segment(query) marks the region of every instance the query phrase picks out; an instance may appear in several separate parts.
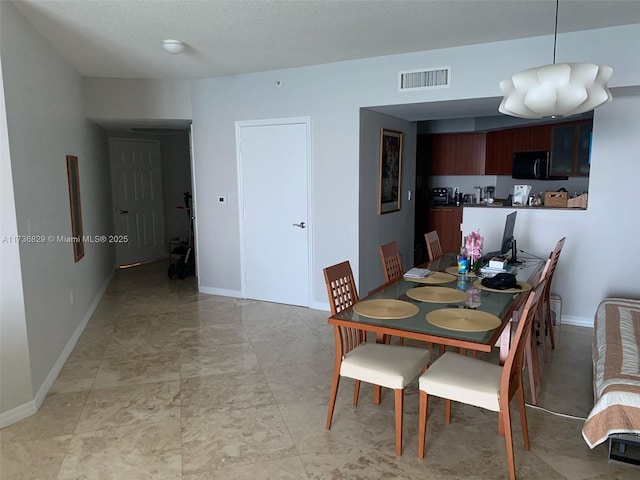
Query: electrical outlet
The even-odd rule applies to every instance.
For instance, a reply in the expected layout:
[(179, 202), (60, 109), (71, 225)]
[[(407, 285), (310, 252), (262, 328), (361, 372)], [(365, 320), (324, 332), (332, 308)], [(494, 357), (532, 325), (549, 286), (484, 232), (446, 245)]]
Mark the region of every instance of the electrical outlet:
[(74, 293), (72, 289), (70, 292), (70, 304), (73, 305), (74, 303)]

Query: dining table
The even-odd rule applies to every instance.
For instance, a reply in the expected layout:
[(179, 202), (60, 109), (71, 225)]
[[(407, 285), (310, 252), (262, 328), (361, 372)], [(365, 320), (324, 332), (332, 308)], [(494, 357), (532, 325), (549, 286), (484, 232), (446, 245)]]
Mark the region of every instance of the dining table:
[[(385, 342), (391, 336), (428, 342), (443, 346), (480, 352), (490, 352), (499, 341), (501, 363), (506, 359), (511, 338), (510, 329), (505, 328), (523, 306), (530, 288), (535, 285), (545, 262), (541, 259), (533, 258), (523, 260), (521, 264), (512, 266), (510, 271), (524, 289), (494, 290), (483, 286), (480, 275), (472, 273), (461, 275), (457, 273), (456, 255), (446, 254), (421, 266), (433, 273), (421, 278), (404, 277), (376, 288), (354, 305), (328, 318), (330, 324), (355, 328), (374, 333), (378, 342)], [(395, 304), (409, 308), (403, 313), (393, 314)], [(445, 313), (458, 320), (449, 322), (446, 317), (439, 318)], [(496, 317), (494, 323), (484, 321), (485, 317)], [(476, 317), (482, 320), (474, 327)], [(464, 323), (465, 316), (469, 317), (470, 322)], [(381, 308), (376, 311), (376, 304)]]
[[(511, 266), (509, 272), (514, 274), (521, 289), (495, 290), (482, 285), (481, 274), (457, 274), (456, 255), (446, 254), (439, 258), (419, 266), (427, 269), (430, 274), (424, 277), (412, 278), (404, 276), (397, 280), (381, 285), (349, 308), (329, 317), (329, 324), (358, 329), (375, 334), (376, 341), (380, 343), (388, 342), (390, 337), (418, 340), (439, 345), (441, 349), (452, 347), (463, 353), (469, 350), (476, 352), (491, 352), (497, 345), (500, 349), (499, 357), (501, 365), (505, 361), (511, 341), (511, 328), (505, 328), (518, 318), (520, 309), (524, 306), (528, 293), (538, 280), (545, 261), (537, 258), (521, 259), (521, 264)], [(374, 397), (375, 404), (379, 402), (379, 389)]]

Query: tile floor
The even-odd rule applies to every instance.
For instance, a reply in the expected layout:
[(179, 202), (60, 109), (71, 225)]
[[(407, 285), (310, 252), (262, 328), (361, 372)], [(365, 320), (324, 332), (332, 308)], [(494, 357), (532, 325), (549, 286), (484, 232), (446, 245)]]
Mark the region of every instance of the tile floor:
[[(434, 398), (430, 403), (425, 461), (417, 460), (418, 398), (416, 386), (407, 390), (405, 404), (404, 454), (398, 459), (394, 454), (393, 396), (387, 391), (380, 406), (371, 405), (371, 388), (362, 387), (359, 407), (351, 407), (352, 381), (342, 380), (331, 432), (324, 429), (333, 362), (333, 335), (326, 321), (327, 313), (296, 307), (198, 294), (194, 277), (183, 280), (167, 278), (165, 262), (117, 272), (105, 295), (37, 415), (0, 430), (0, 476), (1, 480), (39, 479), (164, 479), (202, 480), (207, 479), (503, 479), (508, 477), (503, 438), (498, 436), (495, 413), (455, 404), (451, 426), (443, 425), (443, 401)], [(640, 478), (640, 468), (607, 460), (607, 444), (590, 451), (580, 435), (583, 421), (555, 416), (537, 409), (528, 408), (531, 450), (523, 451), (516, 405), (512, 405), (518, 479), (580, 479), (603, 480)], [(551, 410), (584, 417), (591, 406), (591, 329), (563, 326), (557, 329), (558, 346), (543, 369), (543, 384), (539, 390), (539, 404)]]

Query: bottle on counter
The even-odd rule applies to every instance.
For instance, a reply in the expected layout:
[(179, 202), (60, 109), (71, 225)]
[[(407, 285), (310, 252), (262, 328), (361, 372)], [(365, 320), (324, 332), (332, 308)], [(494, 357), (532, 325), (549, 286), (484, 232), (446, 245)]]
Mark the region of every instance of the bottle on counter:
[(469, 259), (467, 250), (464, 245), (460, 248), (460, 252), (457, 258), (458, 273), (466, 275), (469, 270)]

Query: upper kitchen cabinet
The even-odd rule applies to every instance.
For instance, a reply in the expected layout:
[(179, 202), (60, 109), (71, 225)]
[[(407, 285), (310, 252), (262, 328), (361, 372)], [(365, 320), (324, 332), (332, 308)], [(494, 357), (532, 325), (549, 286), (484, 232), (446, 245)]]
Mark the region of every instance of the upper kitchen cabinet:
[(590, 150), (591, 142), (592, 120), (554, 125), (552, 131), (551, 165), (550, 174), (555, 175), (580, 176), (588, 176), (590, 168)]
[(515, 152), (536, 151), (552, 151), (552, 164), (550, 174), (560, 176), (588, 176), (592, 122), (591, 118), (577, 121), (531, 125), (484, 132), (467, 132), (418, 135), (418, 162), (417, 169), (424, 175), (495, 175), (512, 176), (512, 157)]
[(485, 166), (485, 174), (490, 175), (512, 175), (512, 161), (513, 153), (524, 151), (547, 150), (551, 150), (552, 132), (551, 125), (537, 125), (533, 126), (523, 127), (493, 131), (487, 132), (487, 141)]
[(499, 130), (487, 132), (485, 166), (485, 174), (490, 175), (511, 175), (512, 165), (512, 156), (514, 149), (514, 136), (511, 130)]
[(485, 166), (486, 134), (482, 132), (465, 132), (461, 133), (450, 133), (426, 135), (421, 135), (418, 141), (418, 157), (420, 162), (428, 162), (427, 172), (431, 175), (484, 175)]

